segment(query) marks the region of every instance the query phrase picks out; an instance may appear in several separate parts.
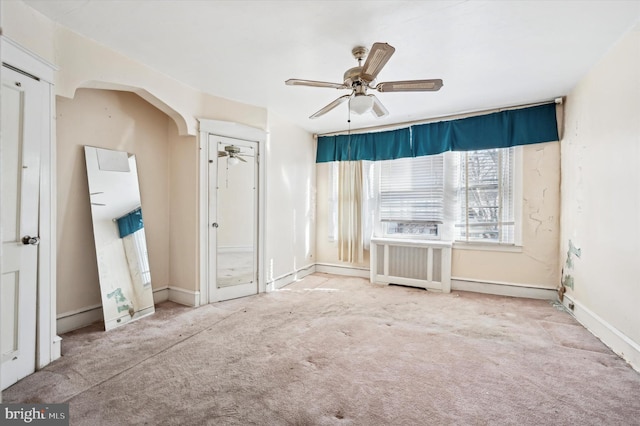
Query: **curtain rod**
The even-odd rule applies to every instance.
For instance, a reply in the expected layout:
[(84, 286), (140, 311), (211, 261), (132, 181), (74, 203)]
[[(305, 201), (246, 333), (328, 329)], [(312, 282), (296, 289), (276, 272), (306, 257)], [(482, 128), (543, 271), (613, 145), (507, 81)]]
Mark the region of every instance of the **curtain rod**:
[(370, 131), (390, 129), (401, 128), (407, 127), (413, 125), (423, 124), (451, 119), (464, 118), (468, 116), (486, 114), (508, 110), (544, 105), (553, 102), (557, 104), (563, 104), (564, 97), (559, 97), (557, 98), (539, 102), (484, 110), (478, 110), (465, 112), (419, 120), (368, 127), (358, 129), (344, 130), (332, 132), (316, 134), (312, 135), (317, 139), (320, 136), (332, 136), (346, 134), (354, 134), (364, 133)]

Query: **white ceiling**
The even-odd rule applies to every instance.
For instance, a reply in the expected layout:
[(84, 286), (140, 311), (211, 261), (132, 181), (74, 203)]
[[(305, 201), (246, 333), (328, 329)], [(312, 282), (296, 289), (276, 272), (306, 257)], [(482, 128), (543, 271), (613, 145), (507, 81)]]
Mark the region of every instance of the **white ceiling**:
[(370, 47), (374, 42), (387, 42), (396, 48), (395, 54), (378, 76), (378, 81), (442, 78), (445, 86), (438, 92), (375, 93), (391, 113), (387, 118), (377, 119), (369, 114), (351, 117), (351, 128), (358, 128), (438, 117), (458, 113), (544, 101), (568, 94), (573, 87), (640, 18), (640, 1), (593, 0), (517, 1), (455, 1), (324, 1), (58, 0), (24, 0), (27, 4), (55, 21), (203, 92), (266, 108), (289, 119), (308, 131), (320, 133), (346, 129), (348, 116), (346, 103), (314, 121), (307, 117), (347, 91), (334, 89), (285, 86), (284, 81), (291, 77), (341, 83), (343, 72), (357, 64), (350, 52), (355, 45)]

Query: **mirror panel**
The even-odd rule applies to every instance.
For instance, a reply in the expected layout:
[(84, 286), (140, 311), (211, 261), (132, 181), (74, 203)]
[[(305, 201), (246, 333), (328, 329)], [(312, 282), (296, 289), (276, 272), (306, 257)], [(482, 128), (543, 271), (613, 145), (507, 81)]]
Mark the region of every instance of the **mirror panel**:
[(105, 327), (107, 331), (155, 312), (153, 295), (142, 212), (135, 156), (126, 152), (85, 146), (85, 154), (92, 218)]
[(218, 146), (217, 207), (217, 220), (220, 225), (217, 231), (217, 287), (221, 288), (250, 283), (254, 282), (255, 273), (256, 205), (256, 183), (255, 148), (241, 143), (231, 144), (219, 141)]

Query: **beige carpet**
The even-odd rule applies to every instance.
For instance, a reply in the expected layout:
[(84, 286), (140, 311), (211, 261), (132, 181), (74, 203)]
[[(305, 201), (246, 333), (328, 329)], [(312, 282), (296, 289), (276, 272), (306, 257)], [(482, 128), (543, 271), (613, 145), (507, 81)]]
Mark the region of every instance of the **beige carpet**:
[(64, 335), (62, 358), (3, 392), (3, 402), (70, 402), (71, 425), (535, 425), (640, 425), (640, 376), (559, 307), (549, 302), (458, 292), (439, 294), (404, 287), (370, 285), (366, 280), (316, 274), (276, 292), (191, 309), (167, 302), (158, 306), (156, 314), (106, 333), (98, 325)]

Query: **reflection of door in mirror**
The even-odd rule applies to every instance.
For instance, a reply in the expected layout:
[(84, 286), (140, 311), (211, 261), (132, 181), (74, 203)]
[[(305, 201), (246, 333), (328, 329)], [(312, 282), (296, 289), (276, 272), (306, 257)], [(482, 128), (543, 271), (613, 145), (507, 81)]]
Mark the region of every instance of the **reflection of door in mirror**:
[(135, 156), (125, 152), (85, 146), (85, 154), (98, 271), (100, 283), (105, 329), (109, 330), (141, 317), (154, 313), (153, 295), (142, 212)]
[(217, 262), (217, 274), (216, 285), (220, 300), (257, 293), (256, 265), (257, 199), (257, 163), (256, 159), (257, 143), (226, 138), (217, 138), (218, 161), (217, 166), (216, 222)]

